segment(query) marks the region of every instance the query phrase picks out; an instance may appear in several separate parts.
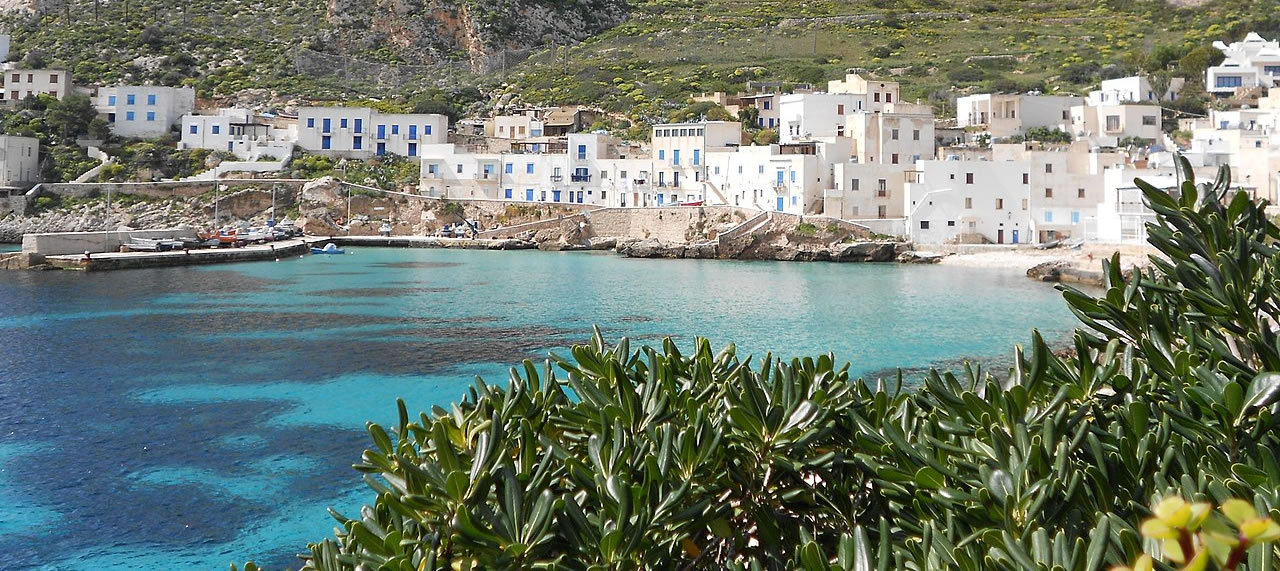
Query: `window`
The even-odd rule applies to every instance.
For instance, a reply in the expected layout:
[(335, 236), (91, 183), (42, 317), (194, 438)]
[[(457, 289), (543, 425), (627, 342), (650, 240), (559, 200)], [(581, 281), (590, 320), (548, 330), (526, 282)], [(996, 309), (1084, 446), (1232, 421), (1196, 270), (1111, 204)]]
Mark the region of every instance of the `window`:
[(428, 164), (428, 174), (433, 175), (437, 175), (438, 173), (438, 165), (434, 164)]
[(354, 130), (353, 128), (354, 133), (363, 133), (363, 120), (357, 117), (354, 121)]
[(837, 114), (840, 115), (844, 115), (845, 113), (845, 107), (843, 104), (839, 104), (838, 106), (837, 104)]
[(330, 118), (324, 118), (322, 121), (322, 133), (330, 133), (332, 125)]
[(136, 95), (132, 94), (128, 94), (127, 96), (126, 94), (126, 104), (130, 105), (134, 105), (136, 102)]
[(1264, 68), (1264, 74), (1269, 75), (1280, 75), (1280, 65), (1265, 65)]
[(109, 95), (108, 98), (108, 105), (111, 106), (115, 106), (117, 103), (117, 96), (113, 95)]
[(392, 125), (391, 128), (391, 134), (394, 135), (398, 135), (400, 131), (398, 123), (397, 125)]
[(765, 167), (762, 165), (761, 164), (758, 168), (758, 173), (760, 174), (764, 174)]
[(50, 74), (50, 83), (57, 83), (58, 81), (58, 74)]
[(795, 184), (796, 180), (796, 171), (792, 170), (790, 173), (790, 182)]
[(129, 121), (133, 121), (135, 118), (135, 112), (131, 111), (127, 111), (126, 114), (126, 120)]
[(891, 163), (894, 164), (898, 164), (899, 162), (899, 156), (896, 152), (891, 155)]
[(492, 176), (493, 172), (493, 165), (489, 164), (485, 164), (483, 167), (483, 178), (488, 179)]
[(147, 97), (147, 104), (148, 106), (152, 106), (156, 105), (157, 97), (155, 94), (148, 94)]
[(1053, 189), (1051, 188), (1046, 188), (1045, 191), (1045, 198), (1052, 198), (1053, 196)]
[(860, 180), (855, 178), (856, 179), (851, 179), (850, 190), (852, 191), (856, 191), (860, 190)]
[(20, 82), (20, 74), (16, 73), (12, 74), (12, 82)]
[(659, 151), (658, 149), (658, 159), (661, 160), (665, 160), (665, 151), (664, 149), (660, 149)]
[(504, 167), (504, 173), (507, 174), (512, 174), (513, 172), (513, 164), (509, 163), (507, 163)]
[(1080, 213), (1077, 211), (1072, 211), (1070, 218), (1072, 224), (1078, 224), (1080, 221)]
[(190, 134), (197, 134), (198, 132), (198, 126), (193, 124), (194, 125), (190, 125), (189, 130)]
[(1228, 88), (1241, 87), (1243, 83), (1241, 76), (1219, 76), (1215, 78), (1215, 88)]
[(1051, 163), (1047, 163), (1046, 165), (1045, 163), (1045, 172), (1048, 173), (1052, 173), (1053, 171), (1053, 166)]
[(34, 75), (29, 73), (27, 76), (27, 82), (29, 83), (33, 83), (34, 81), (33, 76)]
[(878, 179), (877, 184), (877, 197), (887, 197), (887, 179)]
[[(220, 125), (212, 125), (211, 130), (212, 134), (216, 134), (214, 135), (220, 134)], [(129, 112), (128, 115), (132, 116), (132, 112)]]
[(966, 173), (966, 184), (973, 184), (974, 182), (974, 173)]
[(382, 142), (377, 142), (376, 145), (376, 152), (375, 150), (377, 156), (382, 156), (386, 155), (386, 143)]
[(882, 219), (887, 217), (887, 205), (878, 205), (877, 208), (877, 218)]
[(1023, 173), (1022, 176), (1022, 184), (1029, 184), (1029, 173)]
[(673, 165), (680, 165), (680, 153), (679, 149), (674, 149), (672, 155), (672, 159)]
[(512, 199), (513, 195), (513, 189), (507, 188), (504, 192), (504, 198), (507, 199)]
[(1120, 130), (1120, 117), (1117, 115), (1107, 115), (1105, 121), (1105, 125), (1106, 130), (1111, 131)]
[(700, 164), (700, 149), (693, 149), (693, 159), (692, 164), (696, 166)]
[(386, 125), (382, 124), (378, 124), (376, 129), (377, 139), (386, 139)]
[(763, 103), (763, 107), (766, 111), (771, 109), (771, 101), (767, 100), (766, 99)]
[(1077, 198), (1082, 199), (1086, 198), (1085, 197), (1085, 189), (1083, 188), (1078, 188), (1077, 191)]
[(919, 141), (920, 139), (920, 131), (919, 129), (915, 129), (914, 131), (913, 129), (913, 141)]
[(353, 139), (353, 149), (358, 150), (362, 149), (362, 136), (354, 136)]
[(1153, 126), (1157, 125), (1157, 119), (1155, 115), (1151, 116), (1143, 116), (1142, 121), (1142, 125), (1147, 126)]
[(417, 125), (408, 125), (408, 140), (417, 140)]
[(1021, 202), (1021, 209), (1023, 210), (1027, 210), (1028, 208), (1028, 199), (1022, 199)]
[(720, 168), (721, 167), (717, 166), (712, 170), (714, 170), (713, 174), (716, 175), (720, 175)]
[(326, 150), (331, 149), (331, 136), (327, 135), (322, 136), (322, 140), (321, 144), (322, 150)]
[(926, 220), (922, 220), (919, 224), (921, 230), (928, 230), (930, 227), (930, 222)]
[(972, 198), (967, 196), (964, 200), (964, 208), (967, 209), (972, 209)]
[(577, 150), (577, 158), (580, 160), (585, 160), (587, 157), (586, 145), (578, 145)]
[(456, 172), (460, 174), (463, 172), (463, 165), (460, 163), (456, 165)]
[(534, 174), (534, 163), (527, 163), (526, 166), (526, 174)]
[(431, 135), (432, 133), (432, 126), (430, 125), (424, 125), (424, 135)]
[(899, 140), (899, 129), (895, 128), (891, 130), (891, 136), (892, 140)]
[(340, 128), (344, 129), (348, 127), (348, 119), (346, 118), (340, 118), (340, 122), (339, 127)]
[(875, 102), (879, 102), (881, 101), (881, 97), (879, 92), (877, 92), (873, 94), (873, 101)]
[(1003, 210), (1004, 208), (1003, 198), (998, 198), (996, 199), (995, 200), (995, 208), (998, 210)]
[(307, 118), (306, 124), (307, 128), (312, 128), (312, 130), (315, 126), (315, 119), (313, 118)]
[(150, 122), (154, 122), (156, 119), (156, 115), (154, 111), (150, 111), (146, 112), (146, 120)]
[(885, 96), (885, 102), (887, 103), (891, 103), (892, 101), (892, 93), (886, 93)]
[(1046, 210), (1044, 213), (1044, 221), (1047, 223), (1052, 223), (1053, 221), (1053, 212), (1050, 210)]

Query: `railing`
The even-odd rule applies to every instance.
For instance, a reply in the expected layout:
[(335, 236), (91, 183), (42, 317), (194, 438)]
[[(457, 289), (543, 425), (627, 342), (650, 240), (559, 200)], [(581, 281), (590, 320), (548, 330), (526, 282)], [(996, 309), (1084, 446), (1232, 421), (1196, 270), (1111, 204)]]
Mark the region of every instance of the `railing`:
[(562, 181), (563, 180), (563, 176), (554, 174), (549, 176), (550, 180), (554, 183), (558, 183)]
[(590, 174), (575, 174), (571, 176), (571, 182), (590, 182), (591, 178)]
[(647, 184), (647, 180), (645, 179), (633, 179), (632, 182), (635, 185), (642, 186)]

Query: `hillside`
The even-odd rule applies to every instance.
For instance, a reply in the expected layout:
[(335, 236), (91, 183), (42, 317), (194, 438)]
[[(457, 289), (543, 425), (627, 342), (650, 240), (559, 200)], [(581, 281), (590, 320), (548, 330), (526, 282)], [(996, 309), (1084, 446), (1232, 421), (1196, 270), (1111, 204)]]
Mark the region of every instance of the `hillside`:
[[(1060, 0), (897, 0), (786, 2), (779, 0), (581, 0), (227, 0), (192, 0), (177, 8), (162, 0), (35, 0), (34, 12), (12, 11), (4, 21), (14, 35), (12, 59), (34, 51), (36, 63), (70, 67), (83, 82), (148, 81), (196, 86), (203, 97), (227, 97), (257, 87), (294, 99), (339, 100), (378, 98), (383, 106), (412, 106), (413, 97), (476, 99), (475, 86), (494, 104), (588, 103), (598, 105), (638, 123), (664, 119), (693, 93), (744, 88), (748, 79), (820, 84), (856, 67), (901, 80), (907, 100), (931, 101), (943, 112), (957, 94), (978, 90), (1084, 93), (1101, 78), (1164, 68), (1194, 75), (1213, 55), (1204, 48), (1213, 40), (1238, 38), (1251, 29), (1271, 36), (1280, 33), (1280, 0)], [(629, 124), (617, 121), (606, 126), (623, 129)]]

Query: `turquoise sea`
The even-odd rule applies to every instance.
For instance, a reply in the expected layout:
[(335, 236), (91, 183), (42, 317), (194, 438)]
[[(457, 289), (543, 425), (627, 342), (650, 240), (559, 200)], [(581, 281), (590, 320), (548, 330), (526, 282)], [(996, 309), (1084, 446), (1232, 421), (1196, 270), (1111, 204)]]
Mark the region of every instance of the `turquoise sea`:
[(325, 507), (353, 514), (369, 496), (351, 467), (366, 446), (365, 421), (394, 422), (396, 396), (417, 410), (457, 400), (475, 375), (501, 382), (509, 366), (587, 340), (595, 323), (609, 336), (657, 343), (667, 335), (687, 346), (700, 334), (718, 346), (733, 341), (744, 352), (799, 356), (832, 351), (861, 373), (882, 373), (895, 367), (953, 366), (964, 357), (1003, 364), (1036, 326), (1051, 340), (1065, 341), (1075, 323), (1055, 289), (1013, 273), (935, 266), (624, 259), (611, 254), (362, 249), (345, 256), (311, 256), (261, 263), (86, 274), (75, 272), (0, 272), (0, 569), (226, 569), (229, 563), (253, 559), (272, 568), (294, 567), (308, 540), (325, 538), (335, 526)]

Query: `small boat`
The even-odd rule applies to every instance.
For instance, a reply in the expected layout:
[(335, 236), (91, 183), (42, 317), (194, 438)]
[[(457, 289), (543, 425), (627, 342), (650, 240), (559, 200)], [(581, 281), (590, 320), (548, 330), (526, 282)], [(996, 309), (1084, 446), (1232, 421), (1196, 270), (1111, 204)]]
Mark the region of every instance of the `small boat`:
[(337, 247), (334, 243), (330, 243), (321, 248), (311, 247), (310, 249), (312, 254), (323, 254), (330, 255), (345, 254), (345, 250)]
[(184, 245), (181, 240), (167, 239), (156, 239), (136, 237), (131, 237), (128, 245), (131, 250), (138, 251), (169, 251), (182, 249)]

